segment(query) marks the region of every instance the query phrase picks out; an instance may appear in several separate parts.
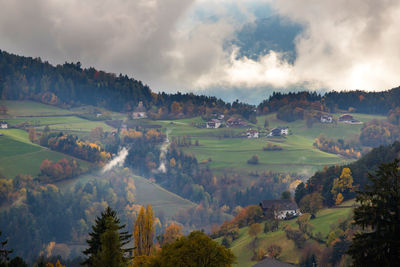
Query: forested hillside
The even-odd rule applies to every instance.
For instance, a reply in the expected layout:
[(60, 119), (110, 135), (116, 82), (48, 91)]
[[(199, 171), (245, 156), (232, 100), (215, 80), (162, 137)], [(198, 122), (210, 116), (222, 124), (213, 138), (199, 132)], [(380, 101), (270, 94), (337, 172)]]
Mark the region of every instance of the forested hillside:
[(139, 81), (122, 74), (118, 75), (97, 70), (93, 68), (82, 68), (80, 62), (54, 66), (38, 58), (23, 57), (11, 54), (0, 50), (0, 95), (2, 100), (23, 100), (28, 99), (38, 101), (43, 103), (65, 107), (84, 105), (90, 105), (101, 107), (120, 112), (129, 112), (135, 110), (140, 100), (149, 111), (151, 116), (159, 118), (178, 117), (191, 117), (217, 111), (224, 113), (238, 113), (248, 119), (255, 115), (253, 106), (236, 101), (232, 105), (214, 97), (178, 93), (174, 94), (158, 93), (152, 92), (148, 86)]

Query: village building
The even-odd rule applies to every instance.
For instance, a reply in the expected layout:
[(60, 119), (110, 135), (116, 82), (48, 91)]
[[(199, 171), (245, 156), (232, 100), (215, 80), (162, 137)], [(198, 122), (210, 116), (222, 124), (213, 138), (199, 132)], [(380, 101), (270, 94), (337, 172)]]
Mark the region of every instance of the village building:
[(259, 138), (259, 131), (257, 130), (250, 129), (245, 132), (247, 138)]
[(8, 127), (8, 123), (5, 121), (0, 121), (0, 128), (3, 129), (7, 129)]
[(278, 219), (282, 220), (300, 216), (301, 214), (300, 210), (296, 203), (292, 201), (287, 199), (282, 199), (284, 200), (264, 200), (259, 204), (262, 210), (264, 215), (269, 214), (273, 214), (276, 219)]
[(358, 120), (354, 119), (353, 115), (345, 114), (339, 117), (339, 122), (341, 122), (349, 124), (362, 124), (362, 122)]
[(138, 105), (135, 109), (132, 114), (132, 118), (135, 119), (147, 118), (147, 112), (144, 106), (142, 101), (140, 101)]
[(245, 127), (246, 125), (242, 119), (234, 117), (230, 117), (226, 122), (227, 126), (230, 127)]
[(209, 120), (206, 124), (206, 128), (219, 128), (222, 124), (222, 122), (220, 120), (216, 119), (213, 119)]
[(273, 137), (281, 136), (286, 135), (290, 134), (289, 133), (289, 131), (288, 127), (279, 127), (272, 129), (268, 136)]
[(348, 114), (343, 114), (345, 115), (340, 116), (338, 120), (340, 121), (338, 122), (350, 122), (355, 119), (354, 118), (353, 116)]
[(333, 117), (330, 115), (325, 114), (323, 115), (322, 115), (320, 119), (321, 123), (333, 123)]

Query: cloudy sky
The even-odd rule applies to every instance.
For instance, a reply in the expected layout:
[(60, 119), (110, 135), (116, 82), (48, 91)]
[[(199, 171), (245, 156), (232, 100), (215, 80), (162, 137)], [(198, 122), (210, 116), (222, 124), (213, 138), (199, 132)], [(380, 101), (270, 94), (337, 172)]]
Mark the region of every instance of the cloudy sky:
[[(127, 74), (148, 84), (156, 91), (190, 91), (214, 93), (230, 100), (237, 97), (251, 102), (274, 90), (283, 90), (304, 88), (314, 90), (346, 90), (350, 89), (373, 90), (384, 90), (400, 85), (400, 0), (304, 0), (300, 1), (286, 0), (43, 0), (0, 0), (0, 49), (26, 56), (40, 57), (55, 64), (67, 61), (80, 61), (86, 67), (91, 66), (111, 72)], [(279, 17), (279, 24), (271, 24), (254, 31), (247, 31), (262, 21), (272, 17)], [(285, 42), (293, 44), (293, 52), (281, 48)], [(295, 35), (291, 34), (287, 25), (298, 27)]]

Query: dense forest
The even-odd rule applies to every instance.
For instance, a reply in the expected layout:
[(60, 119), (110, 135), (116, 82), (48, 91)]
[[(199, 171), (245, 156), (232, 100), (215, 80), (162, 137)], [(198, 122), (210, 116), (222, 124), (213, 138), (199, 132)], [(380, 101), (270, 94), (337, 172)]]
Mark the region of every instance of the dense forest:
[[(390, 162), (399, 157), (400, 151), (400, 142), (397, 141), (390, 145), (377, 147), (356, 161), (352, 163), (342, 166), (333, 166), (324, 168), (322, 171), (316, 172), (305, 184), (301, 184), (297, 187), (295, 199), (299, 202), (305, 196), (310, 194), (317, 193), (321, 194), (324, 200), (324, 204), (328, 206), (335, 205), (335, 200), (339, 192), (336, 189), (335, 182), (343, 182), (343, 187), (340, 192), (344, 198), (344, 200), (353, 198), (355, 195), (355, 189), (362, 190), (369, 184), (368, 173), (372, 173), (376, 171), (379, 165), (385, 162)], [(345, 178), (351, 181), (351, 185), (346, 183)]]
[[(325, 94), (319, 94), (315, 92), (294, 92), (286, 93), (274, 92), (269, 98), (258, 105), (258, 111), (261, 113), (276, 112), (281, 113), (284, 120), (290, 121), (303, 118), (304, 112), (312, 110), (316, 111), (335, 112), (339, 111), (356, 112), (370, 114), (379, 114), (386, 115), (400, 105), (400, 87), (389, 90), (380, 92), (350, 91), (343, 91), (339, 92), (335, 91), (331, 91)], [(292, 110), (292, 116), (286, 116), (290, 119), (286, 119), (285, 114)]]
[(255, 115), (253, 106), (236, 101), (232, 105), (216, 98), (202, 95), (175, 93), (177, 94), (155, 93), (146, 85), (141, 82), (122, 74), (118, 75), (97, 70), (93, 68), (82, 68), (80, 62), (54, 66), (37, 58), (17, 56), (0, 50), (0, 99), (17, 100), (30, 99), (53, 105), (66, 107), (83, 105), (90, 105), (101, 107), (120, 112), (129, 112), (134, 110), (140, 101), (149, 110), (150, 116), (158, 118), (181, 117), (191, 117), (217, 111), (223, 114), (226, 113), (239, 114), (248, 119)]

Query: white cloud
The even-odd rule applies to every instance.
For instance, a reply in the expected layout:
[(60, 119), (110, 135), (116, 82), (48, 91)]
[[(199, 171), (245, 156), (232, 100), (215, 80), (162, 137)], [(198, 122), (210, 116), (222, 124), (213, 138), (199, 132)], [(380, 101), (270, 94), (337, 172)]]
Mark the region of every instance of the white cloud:
[[(219, 87), (234, 87), (249, 88), (266, 86), (281, 88), (305, 84), (312, 88), (380, 90), (400, 85), (400, 51), (398, 47), (400, 43), (400, 2), (396, 0), (338, 0), (332, 1), (310, 0), (297, 1), (287, 0), (222, 0), (218, 1), (204, 0), (88, 0), (84, 1), (74, 0), (65, 1), (57, 0), (0, 0), (0, 49), (31, 56), (40, 56), (54, 63), (61, 63), (65, 61), (80, 61), (86, 66), (93, 66), (117, 73), (122, 72), (149, 83), (155, 90), (205, 89)], [(305, 30), (296, 40), (297, 58), (294, 64), (289, 64), (280, 53), (272, 51), (256, 60), (235, 57), (237, 50), (224, 47), (225, 41), (231, 39), (238, 28), (244, 23), (255, 20), (251, 6), (268, 1), (277, 13), (303, 25)]]

